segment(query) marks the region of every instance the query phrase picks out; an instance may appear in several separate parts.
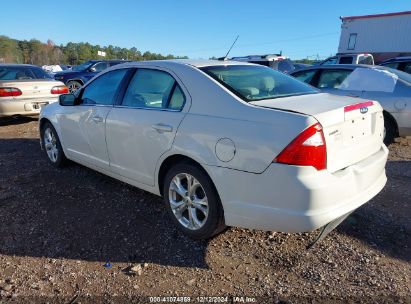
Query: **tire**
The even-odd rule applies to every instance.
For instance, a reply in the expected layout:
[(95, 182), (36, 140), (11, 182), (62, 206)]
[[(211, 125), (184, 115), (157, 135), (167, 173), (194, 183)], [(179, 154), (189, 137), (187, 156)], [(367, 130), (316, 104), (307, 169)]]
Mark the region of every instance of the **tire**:
[(394, 140), (396, 136), (396, 128), (394, 122), (390, 118), (385, 115), (384, 116), (384, 144), (387, 146), (394, 142)]
[(67, 86), (69, 90), (70, 93), (74, 93), (79, 89), (81, 88), (82, 84), (80, 82), (76, 81), (69, 81), (68, 83), (67, 81)]
[[(194, 239), (208, 239), (222, 231), (225, 227), (223, 210), (219, 196), (210, 178), (203, 170), (192, 164), (188, 163), (179, 163), (171, 168), (167, 173), (165, 177), (163, 190), (165, 205), (173, 221), (184, 234)], [(189, 185), (191, 179), (191, 188)]]
[(64, 166), (67, 161), (59, 139), (58, 135), (56, 131), (50, 122), (46, 122), (42, 127), (40, 133), (42, 146), (46, 156), (50, 163), (55, 167), (60, 168)]

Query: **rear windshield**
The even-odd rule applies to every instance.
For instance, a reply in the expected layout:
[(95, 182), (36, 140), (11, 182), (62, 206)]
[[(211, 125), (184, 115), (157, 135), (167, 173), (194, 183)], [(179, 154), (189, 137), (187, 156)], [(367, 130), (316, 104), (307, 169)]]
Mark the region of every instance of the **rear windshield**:
[(19, 80), (42, 79), (51, 79), (50, 75), (45, 72), (40, 68), (36, 67), (24, 66), (0, 66), (0, 80)]
[(227, 66), (213, 66), (201, 68), (201, 70), (206, 73), (224, 86), (229, 90), (241, 98), (246, 101), (251, 101), (298, 95), (307, 94), (318, 93), (319, 91), (312, 87), (300, 81), (282, 73), (266, 67), (250, 65), (229, 65)]

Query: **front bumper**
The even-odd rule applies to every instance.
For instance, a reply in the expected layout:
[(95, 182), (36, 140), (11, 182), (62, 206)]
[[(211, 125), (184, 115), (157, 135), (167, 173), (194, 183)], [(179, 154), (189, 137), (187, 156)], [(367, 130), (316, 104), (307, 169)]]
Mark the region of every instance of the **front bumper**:
[(17, 115), (28, 115), (26, 116), (34, 115), (38, 115), (40, 112), (42, 107), (48, 104), (58, 101), (58, 98), (47, 98), (43, 99), (36, 99), (14, 100), (0, 100), (0, 117), (12, 116)]
[(217, 188), (223, 205), (226, 224), (232, 226), (271, 231), (296, 232), (312, 231), (356, 209), (368, 201), (381, 191), (386, 182), (385, 167), (388, 155), (388, 149), (383, 145), (378, 152), (363, 160), (345, 169), (331, 174), (326, 170), (318, 171), (311, 167), (302, 167), (272, 163), (263, 174), (256, 174), (210, 166), (206, 167)]

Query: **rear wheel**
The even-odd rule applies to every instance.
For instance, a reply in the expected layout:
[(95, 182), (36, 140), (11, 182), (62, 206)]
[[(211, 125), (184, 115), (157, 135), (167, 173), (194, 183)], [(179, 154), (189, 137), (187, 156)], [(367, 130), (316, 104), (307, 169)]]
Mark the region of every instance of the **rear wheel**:
[(67, 160), (65, 156), (57, 133), (51, 123), (46, 122), (41, 129), (41, 137), (42, 145), (44, 149), (46, 155), (51, 164), (57, 167), (61, 167), (65, 164), (66, 160)]
[(81, 88), (82, 84), (80, 82), (76, 81), (70, 81), (67, 83), (67, 87), (68, 87), (70, 93), (74, 93), (79, 89)]
[(223, 209), (218, 194), (211, 180), (208, 175), (196, 166), (189, 163), (182, 163), (176, 165), (169, 170), (166, 175), (164, 185), (164, 198), (166, 206), (175, 224), (187, 235), (195, 239), (207, 239), (218, 233), (224, 229)]

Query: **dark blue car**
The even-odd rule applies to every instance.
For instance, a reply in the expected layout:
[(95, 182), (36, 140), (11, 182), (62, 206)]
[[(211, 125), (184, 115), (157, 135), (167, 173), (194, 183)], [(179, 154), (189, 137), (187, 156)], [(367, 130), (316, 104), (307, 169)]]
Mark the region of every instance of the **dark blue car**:
[(55, 74), (54, 77), (56, 80), (61, 81), (66, 84), (72, 94), (79, 89), (83, 85), (100, 72), (111, 66), (129, 61), (121, 60), (91, 60), (76, 66), (75, 66), (70, 70), (66, 70)]

